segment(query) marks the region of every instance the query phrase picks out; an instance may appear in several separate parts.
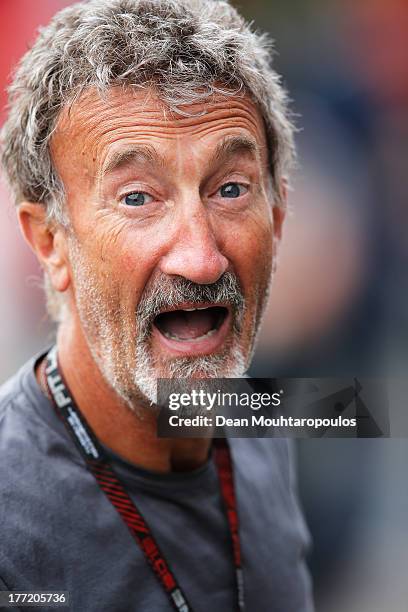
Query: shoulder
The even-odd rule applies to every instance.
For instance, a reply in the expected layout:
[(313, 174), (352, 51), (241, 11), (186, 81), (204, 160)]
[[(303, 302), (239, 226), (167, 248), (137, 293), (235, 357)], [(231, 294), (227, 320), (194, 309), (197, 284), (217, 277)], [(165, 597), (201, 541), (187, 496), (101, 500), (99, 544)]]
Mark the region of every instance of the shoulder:
[[(64, 509), (85, 491), (85, 499), (90, 478), (75, 451), (50, 403), (37, 385), (34, 373), (35, 358), (27, 363), (19, 372), (0, 388), (0, 531), (2, 538), (0, 549), (0, 577), (13, 587), (28, 589), (41, 584), (41, 576), (48, 576), (46, 567), (53, 567), (58, 571), (58, 552), (65, 546), (62, 537), (73, 528), (69, 514)], [(65, 512), (67, 527), (63, 534), (61, 527), (61, 515)]]
[(18, 515), (25, 511), (30, 512), (30, 503), (36, 501), (36, 507), (42, 507), (43, 493), (42, 488), (53, 485), (63, 472), (60, 467), (68, 463), (79, 464), (75, 454), (70, 444), (63, 426), (49, 401), (43, 394), (36, 381), (34, 371), (35, 357), (28, 362), (9, 380), (0, 389), (0, 506)]
[(295, 470), (293, 458), (292, 441), (284, 438), (236, 438), (230, 440), (230, 444), (236, 477), (247, 494), (260, 495), (264, 499), (273, 494), (274, 503), (283, 507), (295, 509), (297, 505), (296, 501), (295, 482), (294, 476)]
[(239, 438), (230, 440), (230, 444), (234, 463), (234, 471), (242, 497), (257, 501), (258, 507), (267, 506), (269, 512), (273, 512), (275, 516), (290, 522), (290, 529), (295, 528), (306, 549), (310, 544), (310, 535), (306, 525), (298, 498), (295, 457), (293, 440), (285, 438)]
[(21, 369), (4, 383), (0, 387), (0, 422), (5, 417), (6, 411), (10, 409), (22, 393), (21, 381), (23, 372), (27, 366), (27, 363)]
[(294, 441), (287, 438), (258, 438), (253, 437), (249, 438), (237, 438), (229, 440), (235, 469), (244, 479), (256, 485), (267, 484), (274, 487), (276, 492), (280, 490), (285, 494), (296, 494), (296, 469)]
[(4, 383), (0, 387), (0, 444), (2, 451), (2, 466), (7, 459), (8, 456), (7, 449), (13, 447), (21, 436), (26, 424), (27, 413), (30, 405), (30, 399), (24, 386), (24, 382), (34, 365), (34, 358), (21, 367), (19, 371)]
[(27, 410), (28, 406), (34, 405), (43, 399), (43, 395), (37, 383), (35, 373), (35, 366), (39, 359), (46, 353), (44, 351), (32, 357), (22, 365), (18, 371), (0, 386), (0, 427), (6, 417), (12, 413), (16, 415)]
[(41, 415), (48, 402), (37, 384), (34, 369), (38, 356), (27, 361), (12, 377), (0, 386), (0, 443), (2, 451), (2, 465), (8, 457), (16, 452), (23, 452), (25, 448), (33, 445), (33, 433), (45, 426)]
[(248, 470), (258, 473), (266, 470), (270, 475), (272, 466), (286, 479), (291, 480), (294, 468), (293, 464), (294, 462), (293, 441), (285, 438), (252, 438), (233, 438), (229, 440), (233, 457), (238, 469), (243, 466)]

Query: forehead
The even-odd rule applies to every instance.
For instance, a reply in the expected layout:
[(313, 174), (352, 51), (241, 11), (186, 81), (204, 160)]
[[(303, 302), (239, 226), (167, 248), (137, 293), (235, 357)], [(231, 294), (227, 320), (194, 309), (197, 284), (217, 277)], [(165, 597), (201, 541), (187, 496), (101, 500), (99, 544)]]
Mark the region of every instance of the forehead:
[(200, 149), (210, 152), (213, 145), (227, 135), (240, 135), (252, 139), (257, 145), (260, 155), (267, 157), (267, 143), (263, 120), (260, 112), (249, 96), (215, 96), (208, 100), (182, 107), (180, 112), (173, 111), (151, 90), (132, 90), (115, 87), (102, 96), (95, 90), (87, 90), (68, 108), (62, 110), (51, 144), (52, 154), (60, 161), (65, 159), (68, 149), (71, 155), (80, 155), (82, 163), (90, 162), (95, 166), (101, 167), (112, 153), (135, 142), (151, 142), (165, 153), (174, 152), (174, 145), (184, 146), (191, 151)]

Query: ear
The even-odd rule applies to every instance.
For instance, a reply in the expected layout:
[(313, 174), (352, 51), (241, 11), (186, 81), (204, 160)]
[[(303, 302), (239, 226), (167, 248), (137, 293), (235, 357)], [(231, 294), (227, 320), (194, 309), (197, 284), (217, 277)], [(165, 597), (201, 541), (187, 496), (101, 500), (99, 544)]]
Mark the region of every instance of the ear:
[(273, 213), (273, 249), (272, 270), (272, 274), (275, 274), (277, 267), (278, 254), (283, 232), (283, 226), (286, 214), (287, 205), (288, 185), (287, 180), (283, 178), (280, 191), (280, 202), (274, 205), (272, 213)]
[(60, 225), (51, 226), (46, 219), (46, 211), (44, 206), (38, 203), (24, 202), (19, 205), (18, 212), (18, 217), (21, 230), (26, 241), (37, 257), (41, 265), (47, 273), (54, 289), (61, 292), (66, 291), (70, 283), (65, 231)]
[(282, 238), (283, 226), (286, 214), (287, 207), (288, 191), (288, 183), (286, 178), (283, 178), (280, 188), (280, 199), (279, 204), (275, 204), (273, 208), (274, 239), (276, 246), (277, 247)]

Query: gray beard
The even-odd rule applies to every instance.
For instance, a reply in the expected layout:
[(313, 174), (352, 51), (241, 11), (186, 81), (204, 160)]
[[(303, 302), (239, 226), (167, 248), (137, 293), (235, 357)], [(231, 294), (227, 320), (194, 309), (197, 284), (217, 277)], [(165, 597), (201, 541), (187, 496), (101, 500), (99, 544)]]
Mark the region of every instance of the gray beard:
[[(226, 272), (214, 285), (198, 285), (185, 279), (170, 279), (163, 275), (160, 281), (155, 283), (153, 290), (142, 298), (137, 310), (138, 328), (139, 332), (136, 342), (136, 367), (134, 373), (134, 382), (152, 405), (157, 401), (157, 370), (164, 370), (162, 378), (208, 378), (237, 377), (242, 376), (246, 368), (246, 364), (239, 340), (242, 330), (242, 323), (244, 312), (244, 299), (236, 276), (230, 272)], [(166, 361), (161, 369), (159, 364), (155, 364), (148, 346), (148, 342), (154, 317), (163, 309), (173, 307), (182, 302), (198, 303), (202, 302), (229, 303), (233, 311), (233, 319), (232, 340), (221, 353), (196, 357), (181, 357)]]
[[(246, 362), (243, 353), (239, 346), (238, 339), (234, 338), (231, 349), (227, 355), (223, 354), (208, 355), (196, 357), (185, 357), (176, 359), (168, 363), (165, 378), (181, 378), (185, 379), (204, 378), (235, 378), (243, 376), (246, 370)], [(157, 376), (148, 348), (142, 343), (137, 343), (136, 354), (136, 368), (134, 374), (134, 381), (136, 386), (140, 389), (151, 405), (155, 405), (157, 401)]]
[(141, 417), (146, 408), (155, 411), (157, 407), (157, 378), (178, 378), (182, 379), (207, 378), (231, 378), (242, 377), (245, 373), (247, 366), (247, 361), (240, 346), (238, 335), (233, 331), (233, 337), (229, 348), (220, 353), (195, 357), (180, 357), (165, 362), (162, 367), (155, 364), (148, 342), (139, 336), (136, 341), (135, 360), (135, 366), (132, 371), (124, 372), (124, 365), (118, 358), (114, 349), (109, 341), (102, 343), (100, 352), (96, 351), (94, 347), (90, 346), (92, 355), (106, 381), (128, 406), (131, 410)]

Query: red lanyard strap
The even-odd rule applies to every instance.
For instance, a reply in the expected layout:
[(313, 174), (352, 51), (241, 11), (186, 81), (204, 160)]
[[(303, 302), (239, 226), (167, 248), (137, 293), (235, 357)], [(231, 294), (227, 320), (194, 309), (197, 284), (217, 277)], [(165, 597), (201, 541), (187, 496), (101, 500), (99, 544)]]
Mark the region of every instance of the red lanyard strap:
[[(169, 598), (173, 608), (180, 612), (194, 612), (159, 547), (147, 523), (129, 495), (125, 487), (113, 469), (103, 448), (73, 399), (59, 369), (56, 346), (47, 354), (45, 376), (53, 405), (62, 420), (90, 470), (101, 488), (122, 518), (144, 554), (146, 559)], [(244, 612), (244, 594), (237, 509), (233, 479), (232, 465), (229, 447), (224, 439), (215, 442), (215, 461), (218, 471), (222, 495), (226, 509), (229, 528), (231, 535), (237, 586), (237, 603), (239, 612)]]
[(239, 612), (243, 612), (245, 608), (244, 597), (244, 588), (243, 575), (241, 561), (241, 551), (239, 533), (239, 525), (232, 466), (231, 455), (230, 451), (225, 439), (217, 439), (215, 442), (215, 460), (218, 470), (222, 495), (224, 502), (232, 541), (234, 561), (236, 576), (238, 603)]

